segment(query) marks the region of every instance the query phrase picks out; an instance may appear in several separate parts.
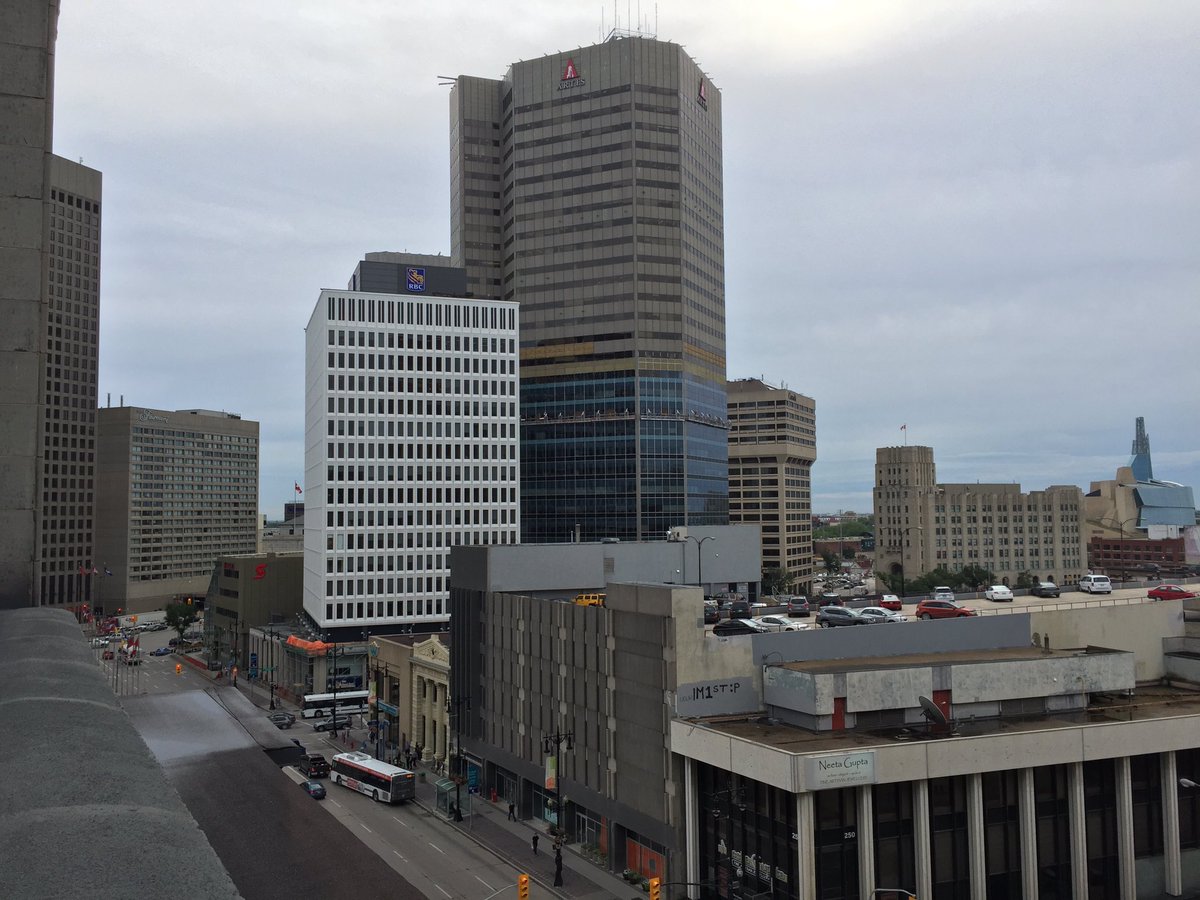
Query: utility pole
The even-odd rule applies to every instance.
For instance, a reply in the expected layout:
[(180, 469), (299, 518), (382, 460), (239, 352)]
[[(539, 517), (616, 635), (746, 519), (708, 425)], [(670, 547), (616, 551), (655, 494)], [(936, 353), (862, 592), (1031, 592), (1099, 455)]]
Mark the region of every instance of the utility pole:
[(455, 780), (456, 784), (455, 821), (462, 821), (461, 806), (461, 786), (465, 778), (463, 770), (463, 760), (461, 746), (461, 713), (464, 706), (467, 710), (471, 709), (470, 695), (461, 695), (447, 701), (448, 711), (453, 711), (455, 719), (455, 747), (456, 763)]
[(573, 732), (557, 732), (545, 737), (543, 741), (544, 752), (548, 755), (553, 752), (555, 756), (555, 778), (554, 782), (556, 826), (559, 835), (565, 837), (565, 829), (563, 828), (564, 816), (562, 806), (562, 794), (561, 781), (562, 777), (561, 760), (561, 752), (562, 744), (566, 742), (568, 751), (573, 751)]

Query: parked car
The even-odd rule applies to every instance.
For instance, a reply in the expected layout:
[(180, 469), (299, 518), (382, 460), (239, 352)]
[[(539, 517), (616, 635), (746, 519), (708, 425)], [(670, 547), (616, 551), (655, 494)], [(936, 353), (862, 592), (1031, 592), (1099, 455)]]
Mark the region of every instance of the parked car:
[(94, 637), (91, 641), (91, 648), (102, 648), (107, 646), (110, 641), (106, 638), (102, 637)]
[(789, 616), (772, 614), (758, 617), (754, 620), (767, 631), (798, 631), (807, 629), (807, 625), (799, 623), (793, 622)]
[(1088, 574), (1079, 578), (1079, 590), (1085, 592), (1110, 594), (1112, 590), (1111, 582), (1108, 576)]
[(1006, 601), (1011, 602), (1015, 599), (1011, 589), (1005, 585), (991, 585), (985, 592), (986, 599), (993, 601)]
[(286, 729), (291, 727), (295, 723), (296, 718), (293, 714), (286, 712), (274, 712), (268, 715), (268, 720), (279, 729)]
[(169, 647), (158, 647), (153, 650), (150, 655), (158, 657), (161, 656), (170, 655), (173, 653), (173, 649)]
[(113, 650), (107, 648), (102, 651), (102, 659), (107, 660), (112, 660), (115, 658), (115, 654)]
[(950, 587), (946, 586), (935, 586), (933, 592), (931, 599), (954, 602), (956, 597)]
[(885, 594), (880, 597), (879, 605), (885, 609), (893, 611), (897, 611), (902, 610), (903, 604), (899, 596), (892, 594)]
[(916, 617), (922, 619), (949, 618), (978, 615), (975, 610), (961, 605), (952, 600), (930, 599), (923, 599), (918, 604), (916, 610)]
[(880, 607), (866, 607), (857, 610), (858, 616), (866, 621), (870, 624), (881, 623), (890, 623), (903, 622), (907, 621), (906, 617), (896, 612)]
[(313, 727), (315, 731), (333, 731), (351, 728), (351, 719), (349, 716), (340, 714), (335, 716), (323, 718), (314, 723)]
[(1195, 598), (1197, 595), (1181, 586), (1173, 584), (1162, 584), (1148, 591), (1148, 598), (1155, 600), (1167, 600)]
[(168, 646), (173, 648), (186, 642), (183, 638), (175, 637), (168, 640)]
[(716, 603), (704, 603), (704, 609), (703, 620), (705, 624), (714, 624), (720, 621), (720, 610)]
[(1030, 592), (1032, 596), (1043, 597), (1051, 597), (1056, 598), (1060, 597), (1060, 589), (1058, 585), (1052, 582), (1039, 582), (1032, 587)]
[(307, 780), (301, 783), (302, 789), (314, 799), (324, 799), (326, 796), (326, 790), (323, 784), (318, 781), (311, 780)]
[(750, 618), (750, 605), (748, 601), (742, 598), (731, 600), (730, 607), (730, 618)]
[(830, 592), (826, 592), (821, 594), (818, 599), (819, 607), (836, 606), (844, 606), (844, 601), (838, 594)]
[(729, 636), (762, 633), (765, 629), (753, 620), (748, 618), (731, 618), (715, 624), (711, 632), (717, 636)]
[(801, 617), (806, 618), (810, 616), (811, 610), (807, 597), (801, 596), (791, 596), (787, 602), (787, 615), (790, 617)]
[(865, 624), (871, 624), (860, 616), (858, 610), (847, 608), (843, 606), (834, 606), (830, 605), (819, 610), (816, 619), (817, 624), (823, 628)]
[(317, 778), (329, 776), (330, 767), (328, 762), (322, 754), (305, 754), (300, 757), (297, 767), (301, 773), (310, 778)]

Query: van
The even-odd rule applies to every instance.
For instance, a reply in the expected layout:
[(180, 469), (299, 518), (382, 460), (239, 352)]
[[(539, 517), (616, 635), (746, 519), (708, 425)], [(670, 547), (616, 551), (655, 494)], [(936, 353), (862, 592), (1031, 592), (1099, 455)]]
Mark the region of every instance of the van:
[(604, 606), (606, 598), (606, 593), (580, 593), (575, 597), (574, 602), (576, 605), (587, 606)]
[(1079, 579), (1078, 587), (1080, 591), (1091, 593), (1101, 593), (1108, 594), (1112, 592), (1112, 586), (1109, 577), (1105, 575), (1101, 575), (1087, 574)]
[(297, 767), (301, 773), (311, 778), (327, 777), (330, 772), (330, 767), (328, 761), (320, 754), (304, 754), (300, 759)]

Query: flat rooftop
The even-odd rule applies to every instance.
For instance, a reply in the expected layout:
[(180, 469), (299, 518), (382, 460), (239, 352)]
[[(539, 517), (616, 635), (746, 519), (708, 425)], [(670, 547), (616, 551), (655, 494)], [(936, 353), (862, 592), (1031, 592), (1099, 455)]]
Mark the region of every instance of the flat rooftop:
[[(836, 752), (888, 747), (907, 741), (941, 740), (1064, 729), (1097, 724), (1195, 716), (1200, 716), (1200, 691), (1157, 685), (1137, 688), (1132, 695), (1095, 694), (1085, 710), (1035, 715), (958, 720), (947, 726), (917, 724), (874, 729), (814, 732), (769, 718), (765, 710), (754, 713), (680, 720), (738, 739), (797, 754)], [(841, 660), (833, 663), (835, 670), (844, 667), (849, 661)], [(945, 658), (954, 654), (937, 654), (935, 658)], [(806, 665), (798, 662), (788, 668)], [(813, 663), (823, 667), (828, 663)]]
[(827, 660), (793, 661), (778, 664), (778, 668), (813, 674), (830, 674), (848, 671), (869, 671), (905, 668), (923, 668), (933, 666), (965, 664), (1007, 663), (1055, 658), (1076, 658), (1082, 656), (1125, 652), (1102, 647), (1068, 648), (1056, 650), (1047, 650), (1030, 646), (921, 653), (883, 657), (876, 656), (843, 658)]

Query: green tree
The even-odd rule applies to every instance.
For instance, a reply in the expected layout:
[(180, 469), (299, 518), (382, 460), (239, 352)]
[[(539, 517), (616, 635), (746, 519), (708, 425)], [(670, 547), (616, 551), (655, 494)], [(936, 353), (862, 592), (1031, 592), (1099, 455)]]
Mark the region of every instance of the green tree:
[(976, 565), (968, 565), (959, 572), (957, 582), (951, 582), (955, 586), (975, 590), (981, 587), (985, 588), (995, 582), (995, 576), (993, 572)]
[(841, 569), (840, 562), (837, 554), (832, 552), (824, 552), (822, 556), (826, 572), (833, 574)]
[(1039, 582), (1027, 569), (1018, 575), (1015, 585), (1017, 589), (1028, 589), (1033, 587)]
[(176, 631), (181, 640), (185, 632), (190, 625), (197, 621), (198, 617), (193, 606), (186, 604), (170, 604), (165, 609), (165, 620), (168, 627)]
[(765, 596), (787, 593), (794, 578), (788, 570), (775, 567), (764, 568), (762, 575), (762, 591)]

